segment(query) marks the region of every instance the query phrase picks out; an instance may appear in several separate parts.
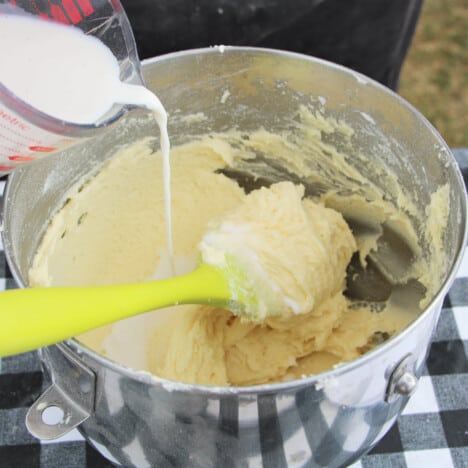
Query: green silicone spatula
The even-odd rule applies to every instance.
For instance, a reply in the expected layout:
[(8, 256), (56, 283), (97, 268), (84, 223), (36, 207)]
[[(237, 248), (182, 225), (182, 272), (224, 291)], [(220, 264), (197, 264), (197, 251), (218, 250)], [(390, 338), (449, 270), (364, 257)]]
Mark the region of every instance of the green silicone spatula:
[(47, 346), (106, 324), (152, 310), (178, 304), (206, 304), (219, 306), (239, 313), (256, 308), (257, 299), (247, 274), (234, 262), (228, 262), (226, 266), (221, 268), (202, 263), (192, 273), (164, 280), (124, 285), (92, 287), (66, 287), (32, 288), (13, 290), (0, 293), (0, 356), (12, 355)]

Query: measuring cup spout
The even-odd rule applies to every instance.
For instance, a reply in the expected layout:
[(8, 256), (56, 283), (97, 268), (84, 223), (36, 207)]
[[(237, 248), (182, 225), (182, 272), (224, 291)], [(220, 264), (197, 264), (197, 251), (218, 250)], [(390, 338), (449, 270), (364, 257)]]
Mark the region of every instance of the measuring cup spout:
[[(27, 0), (0, 3), (0, 54), (2, 61), (0, 72), (0, 170), (0, 176), (12, 172), (15, 168), (75, 144), (93, 136), (121, 118), (131, 106), (140, 105), (134, 102), (113, 101), (113, 96), (105, 94), (112, 86), (97, 86), (95, 76), (110, 78), (112, 72), (119, 82), (142, 86), (143, 80), (132, 29), (122, 6), (118, 0), (73, 0), (49, 2), (32, 2)], [(89, 106), (84, 111), (79, 109), (79, 104)], [(72, 114), (63, 113), (68, 109)]]

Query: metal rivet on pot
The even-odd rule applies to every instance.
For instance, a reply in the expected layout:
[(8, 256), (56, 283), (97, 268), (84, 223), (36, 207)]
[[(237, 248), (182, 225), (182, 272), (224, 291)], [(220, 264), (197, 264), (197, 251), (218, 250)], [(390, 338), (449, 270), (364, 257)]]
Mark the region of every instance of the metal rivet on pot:
[(391, 373), (390, 372), (385, 401), (390, 404), (400, 397), (409, 397), (414, 393), (417, 387), (418, 380), (415, 374), (414, 369), (415, 365), (413, 356), (409, 353), (396, 365)]
[(413, 394), (416, 390), (418, 381), (415, 375), (411, 371), (406, 371), (401, 375), (396, 383), (395, 382), (395, 387), (394, 391), (399, 394), (405, 396), (409, 396)]

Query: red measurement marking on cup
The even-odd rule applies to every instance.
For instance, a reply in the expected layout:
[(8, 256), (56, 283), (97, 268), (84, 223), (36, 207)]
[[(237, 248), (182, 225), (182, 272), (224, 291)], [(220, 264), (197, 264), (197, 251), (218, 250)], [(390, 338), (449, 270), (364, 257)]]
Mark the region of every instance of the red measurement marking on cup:
[(63, 0), (62, 5), (65, 11), (73, 24), (77, 24), (78, 23), (83, 19), (77, 7), (72, 0)]
[(9, 160), (17, 162), (27, 162), (35, 160), (36, 158), (32, 156), (24, 156), (18, 155), (14, 155), (8, 157)]
[(59, 22), (67, 24), (75, 24), (79, 23), (82, 19), (81, 15), (76, 6), (72, 0), (65, 0), (58, 2), (55, 0), (48, 0), (50, 11), (53, 17)]
[(52, 16), (56, 21), (67, 24), (78, 24), (86, 17), (94, 13), (94, 9), (89, 0), (64, 0), (60, 1), (54, 0), (48, 0), (50, 12)]
[(94, 8), (89, 0), (76, 0), (76, 2), (81, 10), (85, 17), (90, 16), (93, 12), (94, 14)]
[(9, 171), (14, 169), (16, 167), (9, 165), (1, 165), (0, 163), (0, 171)]
[[(41, 6), (40, 8), (34, 0), (29, 0), (30, 5), (37, 15), (45, 19), (53, 19), (61, 23), (68, 24), (76, 24), (80, 22), (85, 18), (89, 16), (95, 12), (94, 8), (89, 0), (48, 0), (50, 13), (43, 12)], [(8, 3), (14, 7), (18, 3), (14, 0), (10, 0)]]
[(5, 123), (18, 128), (19, 130), (26, 131), (29, 129), (29, 126), (22, 121), (22, 120), (17, 118), (13, 115), (7, 112), (6, 112), (2, 109), (0, 109), (0, 119), (5, 122)]
[[(2, 140), (2, 142), (6, 142), (5, 141), (16, 146), (23, 146), (23, 144), (19, 141), (8, 136), (4, 134), (0, 134), (0, 136)], [(10, 133), (9, 135), (11, 136)]]
[(57, 149), (53, 147), (37, 146), (29, 146), (29, 150), (31, 151), (42, 152), (52, 152), (56, 150)]
[(52, 4), (49, 0), (50, 6), (50, 11), (54, 19), (58, 22), (66, 24), (69, 24), (70, 22), (60, 6), (55, 4)]
[(4, 125), (0, 122), (0, 137), (3, 138), (2, 129), (7, 131), (8, 135), (18, 137), (25, 140), (29, 140), (29, 143), (40, 143), (38, 142), (40, 141), (35, 138), (30, 137), (28, 133), (24, 132), (21, 133), (19, 132), (14, 131), (11, 127)]

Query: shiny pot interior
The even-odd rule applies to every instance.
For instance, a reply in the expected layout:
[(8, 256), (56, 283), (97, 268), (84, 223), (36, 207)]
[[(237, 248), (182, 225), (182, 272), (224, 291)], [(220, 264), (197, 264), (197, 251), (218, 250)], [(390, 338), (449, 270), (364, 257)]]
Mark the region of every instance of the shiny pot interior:
[[(181, 430), (168, 414), (181, 414), (202, 431), (204, 427), (208, 434), (206, 444), (195, 438), (167, 441), (146, 455), (155, 464), (163, 452), (176, 458), (177, 447), (189, 446), (197, 453), (215, 439), (221, 437), (223, 450), (214, 456), (201, 457), (193, 466), (215, 466), (219, 461), (247, 460), (264, 455), (261, 438), (255, 448), (243, 454), (246, 442), (239, 434), (227, 434), (212, 421), (207, 403), (226, 401), (235, 409), (238, 427), (260, 425), (262, 398), (291, 399), (297, 407), (302, 397), (311, 403), (303, 410), (313, 422), (315, 413), (325, 415), (327, 406), (345, 408), (345, 412), (334, 419), (349, 438), (361, 431), (364, 421), (373, 430), (351, 451), (344, 450), (345, 441), (338, 451), (326, 442), (309, 440), (310, 454), (319, 467), (323, 458), (329, 466), (347, 463), (357, 458), (380, 439), (402, 409), (407, 395), (388, 395), (395, 369), (404, 361), (416, 378), (420, 374), (430, 337), (440, 311), (441, 302), (453, 278), (460, 259), (466, 236), (466, 202), (463, 184), (455, 162), (446, 144), (422, 116), (395, 94), (363, 76), (327, 62), (295, 54), (259, 49), (221, 47), (173, 54), (146, 61), (143, 66), (146, 83), (160, 98), (169, 113), (169, 132), (173, 146), (210, 131), (220, 132), (235, 128), (245, 131), (255, 130), (261, 125), (275, 132), (287, 127), (290, 116), (302, 102), (328, 116), (346, 121), (354, 131), (352, 148), (341, 135), (332, 135), (330, 143), (349, 156), (348, 162), (366, 177), (371, 178), (386, 191), (386, 177), (374, 178), (372, 164), (358, 156), (364, 153), (376, 158), (397, 175), (399, 184), (421, 210), (428, 204), (432, 193), (438, 186), (448, 183), (450, 188), (450, 209), (444, 242), (448, 266), (441, 276), (440, 287), (420, 317), (405, 330), (381, 346), (357, 360), (328, 372), (297, 381), (243, 388), (216, 388), (173, 383), (125, 368), (95, 353), (71, 339), (62, 354), (53, 348), (45, 352), (46, 366), (57, 382), (72, 380), (73, 371), (57, 363), (71, 352), (71, 362), (78, 356), (96, 377), (96, 395), (80, 430), (98, 447), (104, 446), (112, 452), (112, 457), (124, 464), (134, 462), (134, 455), (122, 454), (123, 441), (116, 434), (112, 444), (106, 436), (115, 429), (111, 411), (103, 409), (115, 396), (109, 378), (125, 383), (131, 391), (122, 395), (127, 403), (138, 396), (148, 402), (131, 412), (141, 422), (148, 418), (157, 429), (148, 439), (161, 438), (162, 433)], [(145, 112), (136, 111), (106, 134), (18, 171), (10, 177), (4, 201), (4, 246), (14, 276), (20, 286), (27, 286), (27, 273), (38, 244), (51, 216), (64, 202), (68, 189), (83, 177), (95, 173), (114, 153), (117, 146), (155, 133), (154, 125)], [(253, 419), (241, 417), (240, 407), (256, 408)], [(145, 451), (150, 441), (137, 430), (135, 436)], [(322, 187), (301, 179), (311, 193), (320, 193)], [(272, 180), (288, 177), (280, 167), (270, 173)], [(207, 118), (199, 121), (181, 118), (202, 111)], [(155, 411), (164, 407), (168, 413), (158, 417)], [(230, 94), (226, 106), (221, 97), (227, 90)], [(327, 388), (326, 381), (335, 383)]]

